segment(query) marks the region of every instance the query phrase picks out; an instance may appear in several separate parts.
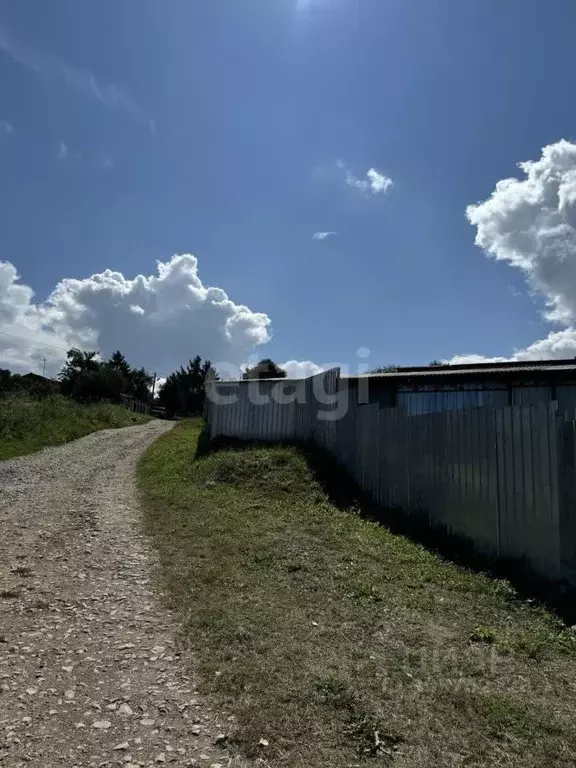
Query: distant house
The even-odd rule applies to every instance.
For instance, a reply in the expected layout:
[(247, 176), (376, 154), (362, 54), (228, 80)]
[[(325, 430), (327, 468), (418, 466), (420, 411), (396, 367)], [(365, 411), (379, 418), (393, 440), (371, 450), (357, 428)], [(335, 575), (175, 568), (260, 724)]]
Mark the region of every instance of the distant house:
[(483, 406), (504, 407), (511, 405), (529, 405), (557, 401), (561, 410), (576, 409), (576, 358), (560, 360), (498, 363), (489, 364), (443, 365), (421, 367), (403, 367), (388, 372), (342, 377), (341, 386), (347, 386), (352, 396), (358, 399), (359, 404), (379, 402), (383, 407), (399, 407), (412, 414), (418, 414)]
[(56, 380), (32, 372), (28, 373), (20, 376), (20, 381), (32, 384), (39, 384), (45, 386), (58, 386), (59, 382)]
[(49, 396), (60, 392), (60, 382), (56, 380), (32, 372), (11, 378), (15, 388), (26, 392), (35, 396)]

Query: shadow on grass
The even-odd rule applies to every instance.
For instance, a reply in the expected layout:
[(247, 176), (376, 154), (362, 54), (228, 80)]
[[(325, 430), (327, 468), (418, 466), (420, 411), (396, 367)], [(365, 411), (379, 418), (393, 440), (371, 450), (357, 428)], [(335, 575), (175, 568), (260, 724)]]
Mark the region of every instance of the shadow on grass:
[(203, 427), (198, 439), (195, 455), (195, 459), (197, 460), (207, 455), (215, 450), (215, 444), (213, 445), (210, 439), (210, 434), (208, 425), (205, 421)]
[(210, 454), (223, 450), (248, 450), (251, 448), (271, 444), (258, 441), (252, 442), (236, 438), (228, 437), (218, 437), (212, 440), (210, 438), (209, 429), (206, 423), (199, 436), (194, 458), (198, 460)]
[[(368, 494), (363, 491), (331, 454), (311, 443), (283, 442), (287, 446), (296, 447), (304, 457), (313, 476), (323, 490), (331, 504), (341, 509), (351, 510), (363, 517), (384, 526), (394, 534), (401, 535), (433, 552), (448, 561), (473, 571), (508, 580), (516, 590), (516, 599), (521, 602), (536, 601), (555, 613), (569, 626), (576, 624), (576, 589), (565, 583), (547, 581), (533, 572), (523, 559), (494, 558), (482, 554), (475, 550), (472, 540), (448, 532), (443, 528), (431, 528), (422, 512), (408, 514), (405, 510), (385, 508), (377, 504)], [(260, 441), (245, 441), (240, 439), (219, 437), (211, 442), (206, 426), (201, 434), (195, 456), (196, 459), (221, 450), (247, 450), (251, 448), (271, 444)]]

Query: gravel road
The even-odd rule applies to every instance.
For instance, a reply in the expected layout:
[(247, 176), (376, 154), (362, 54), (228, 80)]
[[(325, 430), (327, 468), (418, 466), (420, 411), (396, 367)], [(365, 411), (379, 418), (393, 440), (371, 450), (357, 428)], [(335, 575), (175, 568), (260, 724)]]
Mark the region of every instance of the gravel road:
[(150, 583), (157, 565), (140, 528), (134, 485), (134, 470), (139, 455), (172, 424), (154, 420), (142, 426), (98, 432), (74, 442), (19, 459), (0, 462), (0, 766), (118, 766), (157, 766), (161, 764), (219, 766), (239, 765), (225, 751), (226, 716), (222, 722), (198, 694), (190, 674), (194, 660), (181, 657), (170, 616), (159, 603)]

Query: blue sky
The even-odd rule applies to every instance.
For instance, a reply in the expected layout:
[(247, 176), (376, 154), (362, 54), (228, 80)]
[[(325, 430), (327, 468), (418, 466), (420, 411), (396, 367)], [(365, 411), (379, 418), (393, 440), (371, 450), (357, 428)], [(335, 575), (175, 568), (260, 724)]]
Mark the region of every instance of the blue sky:
[[(74, 343), (117, 348), (163, 375), (195, 352), (238, 364), (253, 354), (277, 359), (356, 365), (358, 347), (370, 349), (369, 363), (415, 364), (467, 354), (508, 357), (554, 335), (537, 356), (572, 355), (576, 292), (573, 248), (562, 260), (561, 279), (549, 277), (551, 258), (541, 238), (526, 246), (526, 195), (505, 210), (481, 209), (482, 223), (467, 221), (467, 206), (489, 200), (499, 179), (525, 176), (516, 163), (543, 160), (542, 147), (562, 147), (550, 162), (568, 176), (540, 174), (570, 188), (576, 118), (574, 55), (576, 8), (571, 0), (441, 0), (169, 0), (99, 0), (4, 0), (0, 9), (0, 206), (0, 259), (8, 263), (0, 289), (0, 339), (0, 364), (34, 368), (41, 353), (57, 363), (56, 349)], [(571, 228), (576, 197), (566, 207), (551, 209), (545, 193), (529, 216), (557, 215)], [(108, 269), (120, 274), (111, 287), (87, 279)], [(168, 265), (164, 280), (153, 284), (157, 259)], [(205, 291), (210, 286), (224, 290), (233, 306)], [(369, 169), (393, 184), (370, 185)], [(170, 262), (173, 254), (194, 254), (198, 261)], [(186, 298), (189, 284), (194, 286), (195, 307)], [(139, 288), (130, 283), (139, 273), (147, 279)], [(161, 313), (156, 304), (158, 285), (163, 292)], [(474, 244), (478, 234), (491, 258)], [(509, 251), (512, 231), (521, 245)], [(316, 232), (335, 232), (321, 240)]]

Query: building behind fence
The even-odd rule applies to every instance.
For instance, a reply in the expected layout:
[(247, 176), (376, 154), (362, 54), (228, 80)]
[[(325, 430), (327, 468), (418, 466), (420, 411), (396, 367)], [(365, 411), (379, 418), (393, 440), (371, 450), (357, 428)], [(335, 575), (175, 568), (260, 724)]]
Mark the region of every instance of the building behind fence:
[(546, 578), (576, 582), (576, 435), (574, 415), (558, 408), (558, 401), (502, 407), (478, 407), (413, 415), (403, 408), (384, 406), (379, 402), (359, 403), (336, 368), (305, 380), (278, 380), (208, 383), (207, 416), (211, 437), (224, 436), (267, 441), (311, 441), (331, 452), (363, 489), (379, 504), (415, 516), (429, 525), (470, 539), (478, 551), (490, 556), (524, 559), (530, 568)]
[(576, 359), (564, 360), (468, 364), (394, 368), (386, 371), (347, 377), (342, 379), (361, 402), (377, 403), (385, 407), (398, 407), (411, 414), (421, 414), (486, 406), (499, 408), (557, 402), (560, 409), (576, 409)]

